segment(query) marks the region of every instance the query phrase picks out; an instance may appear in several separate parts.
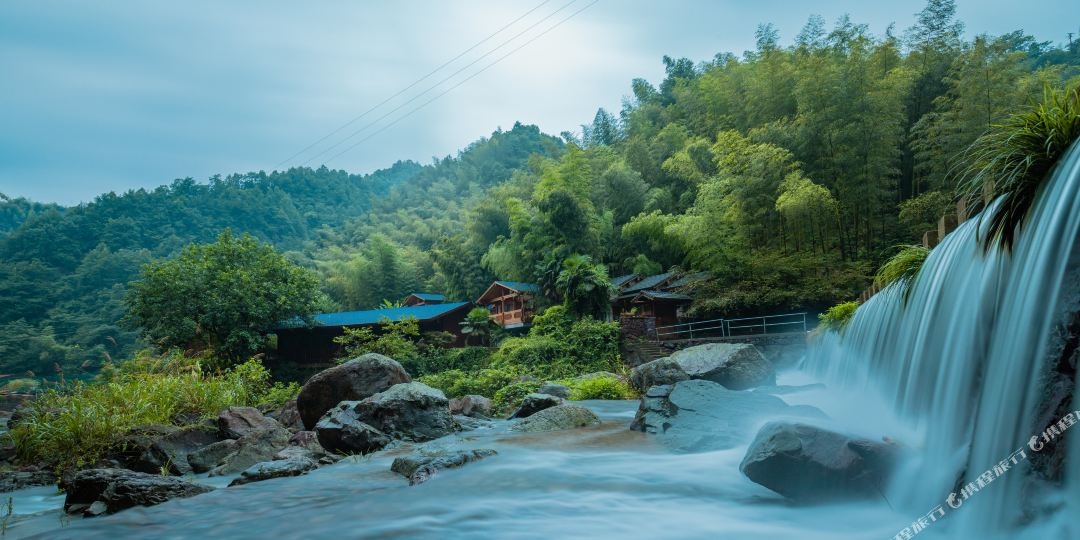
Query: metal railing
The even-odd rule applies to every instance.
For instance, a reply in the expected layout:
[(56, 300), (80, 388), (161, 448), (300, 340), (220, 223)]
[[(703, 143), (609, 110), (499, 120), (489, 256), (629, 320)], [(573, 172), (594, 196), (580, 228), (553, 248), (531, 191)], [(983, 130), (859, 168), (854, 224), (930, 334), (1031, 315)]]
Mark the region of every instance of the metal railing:
[(713, 319), (660, 327), (656, 327), (656, 340), (660, 341), (680, 339), (695, 339), (713, 337), (727, 337), (750, 336), (807, 331), (806, 313), (792, 313), (786, 314), (729, 319)]

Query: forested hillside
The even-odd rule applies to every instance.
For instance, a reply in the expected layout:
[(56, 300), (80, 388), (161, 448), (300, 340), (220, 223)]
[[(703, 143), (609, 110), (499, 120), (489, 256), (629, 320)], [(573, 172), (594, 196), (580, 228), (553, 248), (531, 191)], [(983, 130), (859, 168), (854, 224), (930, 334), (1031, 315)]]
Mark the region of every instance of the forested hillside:
[(618, 115), (601, 109), (579, 135), (545, 136), (534, 126), (516, 125), (424, 167), (407, 161), (363, 177), (325, 168), (216, 177), (204, 184), (188, 178), (154, 190), (102, 195), (92, 203), (64, 209), (4, 198), (0, 203), (0, 351), (4, 372), (51, 371), (54, 365), (92, 369), (111, 356), (131, 354), (135, 335), (120, 326), (126, 284), (147, 260), (173, 254), (188, 243), (209, 241), (225, 227), (271, 242), (297, 262), (319, 269), (329, 309), (364, 309), (420, 289), (472, 300), (495, 278), (550, 284), (568, 256), (579, 253), (607, 266), (610, 274), (655, 272), (675, 266), (716, 276), (692, 308), (699, 315), (815, 309), (855, 297), (894, 245), (915, 241), (952, 203), (954, 190), (953, 159), (990, 126), (1043, 93), (1044, 85), (1060, 86), (1080, 75), (1078, 44), (1060, 47), (1019, 32), (964, 41), (951, 1), (932, 0), (911, 29), (877, 35), (845, 17), (831, 26), (814, 16), (786, 47), (772, 25), (758, 27), (756, 49), (739, 55), (724, 52), (705, 62), (664, 57), (667, 76), (656, 85), (637, 78)]

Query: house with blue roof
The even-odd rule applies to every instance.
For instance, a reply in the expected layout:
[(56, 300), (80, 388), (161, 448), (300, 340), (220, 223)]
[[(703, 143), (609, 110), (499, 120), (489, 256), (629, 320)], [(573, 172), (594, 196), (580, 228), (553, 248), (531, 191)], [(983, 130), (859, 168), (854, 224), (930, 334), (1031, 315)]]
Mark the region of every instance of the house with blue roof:
[(334, 343), (334, 338), (344, 334), (344, 329), (368, 327), (377, 333), (384, 322), (397, 322), (411, 318), (418, 320), (421, 332), (447, 332), (454, 336), (453, 346), (465, 345), (465, 337), (461, 331), (461, 323), (470, 309), (475, 305), (471, 302), (445, 302), (442, 295), (429, 295), (440, 297), (428, 299), (430, 303), (423, 303), (378, 309), (316, 314), (310, 324), (299, 320), (286, 321), (276, 330), (277, 342), (276, 356), (279, 361), (307, 367), (328, 367), (343, 353), (341, 345)]
[(710, 278), (709, 274), (701, 272), (689, 273), (666, 272), (648, 276), (629, 275), (616, 277), (613, 281), (617, 291), (612, 299), (612, 309), (614, 317), (631, 316), (653, 318), (657, 327), (678, 324), (683, 317), (683, 312), (694, 300), (692, 295), (695, 288)]
[(402, 305), (409, 306), (413, 306), (444, 303), (446, 299), (444, 295), (435, 293), (427, 293), (418, 292), (410, 294), (404, 301)]
[(491, 320), (505, 329), (525, 328), (531, 324), (535, 311), (533, 300), (541, 293), (539, 287), (534, 284), (511, 281), (494, 281), (475, 303), (479, 306), (486, 307), (489, 311)]

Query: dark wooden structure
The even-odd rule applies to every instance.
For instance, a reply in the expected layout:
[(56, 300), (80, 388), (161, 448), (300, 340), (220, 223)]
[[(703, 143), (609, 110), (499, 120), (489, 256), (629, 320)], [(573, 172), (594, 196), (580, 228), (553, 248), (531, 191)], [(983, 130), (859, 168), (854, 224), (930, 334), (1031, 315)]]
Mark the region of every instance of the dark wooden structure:
[(683, 318), (683, 311), (693, 302), (693, 298), (689, 293), (694, 284), (709, 278), (706, 273), (677, 274), (675, 271), (648, 276), (629, 275), (616, 277), (612, 281), (618, 290), (612, 301), (613, 316), (617, 321), (624, 315), (653, 318), (656, 327), (678, 324)]
[(461, 323), (474, 304), (470, 302), (427, 304), (370, 310), (319, 314), (314, 317), (314, 325), (308, 326), (302, 323), (286, 324), (276, 330), (277, 344), (275, 355), (277, 362), (309, 367), (330, 366), (342, 353), (341, 345), (334, 343), (333, 339), (344, 334), (344, 328), (370, 327), (377, 332), (381, 323), (387, 320), (395, 322), (414, 317), (418, 322), (421, 332), (447, 332), (455, 336), (454, 346), (464, 346), (465, 338), (461, 331)]
[(408, 307), (413, 306), (436, 304), (442, 304), (446, 300), (444, 295), (435, 293), (422, 293), (418, 292), (410, 294), (404, 301), (403, 305)]

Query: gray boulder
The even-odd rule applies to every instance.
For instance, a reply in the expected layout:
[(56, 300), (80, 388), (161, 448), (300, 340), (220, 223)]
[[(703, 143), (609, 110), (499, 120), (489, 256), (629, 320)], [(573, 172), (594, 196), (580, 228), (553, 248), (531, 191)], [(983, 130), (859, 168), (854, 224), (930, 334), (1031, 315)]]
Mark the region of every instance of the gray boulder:
[(300, 416), (306, 429), (313, 429), (323, 415), (342, 401), (359, 401), (388, 389), (396, 384), (411, 382), (411, 377), (397, 361), (382, 355), (369, 353), (318, 373), (306, 382), (298, 395), (296, 405)]
[(757, 348), (749, 344), (719, 343), (710, 343), (676, 351), (670, 358), (692, 379), (700, 379), (712, 381), (732, 390), (742, 390), (755, 387), (775, 384), (775, 371), (773, 367)]
[(180, 476), (195, 472), (186, 459), (190, 452), (222, 440), (218, 430), (211, 425), (199, 424), (182, 428), (167, 426), (146, 426), (134, 429), (126, 436), (120, 446), (125, 449), (119, 454), (119, 460), (125, 467), (135, 471), (153, 474), (165, 473)]
[(115, 512), (136, 506), (150, 506), (162, 503), (174, 498), (188, 497), (212, 491), (211, 487), (171, 477), (131, 471), (124, 469), (91, 469), (77, 472), (62, 486), (66, 494), (64, 508), (67, 513), (81, 513), (88, 516)]
[(435, 476), (436, 471), (459, 467), (472, 462), (498, 454), (495, 450), (487, 449), (459, 450), (452, 450), (440, 449), (436, 450), (426, 449), (420, 449), (409, 455), (395, 458), (391, 466), (391, 470), (409, 479), (411, 485), (422, 483)]
[(540, 411), (515, 423), (510, 429), (521, 432), (544, 432), (592, 426), (600, 424), (599, 418), (590, 410), (580, 406), (563, 404)]
[(477, 395), (467, 395), (463, 397), (449, 400), (449, 407), (452, 414), (474, 417), (490, 417), (493, 410), (493, 404), (491, 400), (483, 396)]
[(521, 418), (525, 418), (545, 409), (557, 406), (563, 404), (564, 400), (557, 396), (539, 393), (533, 393), (526, 395), (518, 409), (510, 416), (510, 419)]
[(565, 399), (569, 399), (570, 389), (564, 385), (549, 382), (543, 385), (538, 389), (538, 393), (551, 395)]
[(419, 382), (409, 382), (395, 385), (386, 390), (361, 401), (355, 405), (356, 414), (358, 419), (393, 438), (419, 442), (427, 441), (444, 436), (457, 430), (450, 411), (448, 400), (442, 392)]
[(43, 486), (57, 483), (57, 477), (53, 472), (45, 470), (38, 471), (8, 471), (0, 473), (0, 493), (5, 493), (33, 486)]
[(655, 360), (638, 366), (633, 369), (630, 376), (630, 385), (640, 392), (646, 392), (649, 388), (659, 385), (670, 385), (691, 378), (674, 359), (668, 357)]
[(783, 415), (801, 417), (824, 417), (818, 409), (806, 406), (790, 406), (778, 397), (762, 393), (730, 390), (715, 382), (703, 380), (687, 380), (674, 385), (654, 386), (643, 395), (631, 429), (656, 435), (662, 444), (676, 452), (700, 452), (733, 448), (749, 441), (758, 423), (772, 417)]
[(295, 432), (304, 430), (304, 425), (297, 406), (297, 400), (294, 398), (285, 403), (282, 407), (273, 413), (273, 417), (284, 427)]
[(314, 460), (303, 458), (295, 458), (291, 459), (279, 460), (258, 463), (241, 472), (240, 476), (230, 483), (229, 487), (277, 478), (299, 476), (305, 474), (317, 468), (318, 464)]
[(223, 439), (239, 439), (250, 433), (279, 429), (283, 427), (274, 419), (266, 416), (255, 407), (231, 407), (219, 413), (217, 421)]
[(740, 465), (740, 470), (751, 480), (797, 502), (861, 498), (877, 498), (884, 489), (884, 485), (898, 457), (898, 449), (895, 445), (854, 438), (806, 424), (787, 422), (772, 422), (761, 428)]
[(344, 401), (326, 413), (322, 419), (317, 423), (314, 430), (319, 444), (328, 451), (338, 453), (370, 453), (381, 449), (391, 442), (391, 438), (374, 427), (360, 420), (358, 411), (359, 401)]
[(252, 432), (236, 440), (235, 450), (223, 458), (214, 468), (209, 471), (209, 476), (221, 476), (239, 473), (257, 463), (272, 460), (275, 454), (286, 447), (292, 434), (287, 429), (279, 428), (271, 430)]
[(204, 473), (209, 471), (218, 465), (228, 456), (237, 451), (237, 441), (234, 439), (226, 439), (203, 447), (188, 454), (187, 461), (195, 473)]

